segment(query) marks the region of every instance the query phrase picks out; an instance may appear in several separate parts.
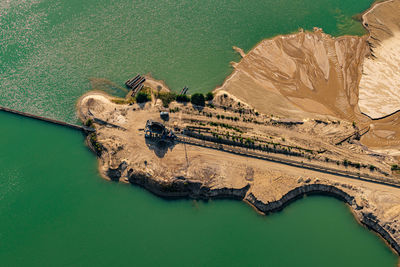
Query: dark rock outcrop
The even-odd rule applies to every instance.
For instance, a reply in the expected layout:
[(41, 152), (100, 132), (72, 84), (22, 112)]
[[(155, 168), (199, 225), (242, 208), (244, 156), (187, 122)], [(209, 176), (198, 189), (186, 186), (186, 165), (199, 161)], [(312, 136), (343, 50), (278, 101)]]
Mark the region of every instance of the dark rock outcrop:
[(106, 173), (109, 178), (113, 181), (119, 181), (120, 178), (122, 174), (122, 172), (124, 172), (127, 167), (127, 163), (124, 161), (121, 163), (120, 163), (118, 167), (114, 169), (113, 168), (109, 168)]
[(251, 193), (247, 196), (246, 200), (253, 205), (260, 211), (266, 214), (277, 211), (281, 210), (289, 204), (305, 195), (310, 194), (319, 194), (332, 196), (337, 198), (345, 202), (351, 206), (354, 204), (354, 198), (338, 188), (334, 186), (321, 184), (309, 184), (300, 186), (292, 190), (285, 194), (282, 198), (278, 200), (273, 202), (265, 203), (259, 200)]
[(356, 204), (354, 197), (353, 197), (342, 190), (332, 185), (316, 184), (309, 184), (300, 186), (290, 191), (280, 199), (276, 201), (265, 203), (259, 200), (251, 193), (245, 199), (254, 206), (258, 210), (266, 214), (281, 210), (289, 204), (305, 195), (316, 194), (332, 196), (341, 200), (351, 206), (353, 213), (359, 221), (369, 229), (372, 230), (381, 236), (393, 249), (400, 256), (400, 245), (393, 237), (397, 232), (397, 230), (392, 228), (388, 225), (381, 225), (381, 223), (373, 213), (369, 212), (363, 212), (363, 207)]
[[(370, 213), (363, 213), (362, 211), (360, 221), (369, 229), (374, 231), (380, 235), (396, 252), (399, 256), (400, 254), (400, 245), (394, 239), (391, 235), (396, 233), (396, 230), (388, 226), (384, 228), (374, 214)], [(386, 228), (388, 228), (391, 232), (391, 234), (385, 229)]]
[(144, 173), (130, 169), (128, 172), (128, 179), (130, 183), (138, 185), (146, 189), (159, 196), (166, 198), (178, 198), (185, 197), (195, 199), (203, 199), (205, 200), (213, 198), (228, 198), (240, 200), (244, 199), (245, 196), (251, 185), (246, 185), (245, 187), (237, 189), (233, 188), (221, 188), (213, 189), (198, 182), (187, 180), (183, 177), (176, 178), (171, 182), (159, 182), (153, 179), (148, 175)]

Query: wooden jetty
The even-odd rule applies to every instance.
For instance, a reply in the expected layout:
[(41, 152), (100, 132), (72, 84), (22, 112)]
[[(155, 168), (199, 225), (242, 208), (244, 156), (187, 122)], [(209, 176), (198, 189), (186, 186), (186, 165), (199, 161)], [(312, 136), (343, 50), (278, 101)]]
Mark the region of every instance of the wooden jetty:
[(180, 92), (180, 95), (186, 95), (186, 94), (189, 89), (186, 85)]
[(134, 96), (142, 90), (144, 86), (142, 83), (140, 86), (133, 90), (132, 91), (132, 96)]
[(133, 84), (141, 78), (141, 77), (139, 74), (133, 78), (128, 80), (125, 84), (126, 86), (131, 87), (132, 85)]
[(143, 83), (147, 80), (143, 77), (141, 77), (138, 73), (138, 75), (131, 79), (130, 79), (124, 83), (130, 90), (131, 88), (131, 93), (130, 93), (132, 97), (133, 97), (142, 90), (144, 86)]
[(86, 133), (95, 132), (95, 129), (87, 126), (73, 124), (57, 120), (36, 115), (8, 108), (0, 106), (0, 111), (6, 112), (26, 117), (51, 123), (75, 129), (82, 131)]

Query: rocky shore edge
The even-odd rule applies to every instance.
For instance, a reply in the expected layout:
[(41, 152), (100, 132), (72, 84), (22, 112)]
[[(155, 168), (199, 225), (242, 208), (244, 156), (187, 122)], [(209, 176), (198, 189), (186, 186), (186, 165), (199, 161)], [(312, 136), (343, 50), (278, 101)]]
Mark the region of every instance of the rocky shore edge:
[[(252, 206), (260, 213), (264, 215), (280, 211), (290, 204), (308, 195), (320, 195), (334, 197), (346, 203), (359, 223), (369, 229), (378, 234), (393, 250), (396, 254), (400, 256), (400, 245), (383, 226), (375, 214), (363, 211), (364, 207), (356, 203), (355, 197), (347, 193), (336, 186), (324, 184), (320, 182), (308, 184), (301, 184), (286, 193), (279, 199), (275, 201), (265, 203), (257, 198), (250, 190), (250, 183), (242, 188), (212, 188), (202, 184), (201, 182), (195, 182), (188, 180), (184, 177), (176, 177), (173, 182), (164, 183), (152, 178), (147, 174), (130, 169), (128, 172), (128, 179), (129, 183), (139, 186), (162, 198), (169, 199), (174, 199), (183, 198), (199, 200), (222, 199), (242, 200)], [(123, 167), (122, 165), (117, 169), (113, 170), (109, 169), (108, 175), (114, 180), (120, 177), (120, 172)]]
[(309, 185), (302, 185), (293, 189), (287, 193), (280, 199), (274, 202), (264, 203), (257, 199), (251, 192), (245, 199), (259, 211), (265, 214), (282, 210), (288, 205), (296, 200), (300, 199), (306, 195), (321, 195), (334, 197), (346, 203), (350, 208), (353, 214), (360, 223), (369, 229), (377, 233), (380, 237), (384, 239), (389, 246), (395, 251), (397, 255), (400, 255), (400, 244), (391, 236), (389, 232), (384, 229), (380, 222), (374, 214), (370, 212), (362, 212), (363, 207), (356, 204), (353, 196), (352, 196), (340, 189), (332, 185), (318, 184), (311, 184)]
[[(127, 163), (123, 162), (118, 167), (114, 169), (105, 164), (102, 157), (98, 155), (100, 160), (99, 169), (102, 176), (115, 181), (121, 181), (139, 186), (162, 198), (169, 199), (176, 199), (181, 198), (201, 200), (220, 199), (228, 199), (241, 200), (249, 204), (257, 211), (262, 214), (267, 214), (282, 210), (291, 203), (305, 196), (314, 194), (334, 197), (346, 203), (349, 207), (356, 219), (360, 224), (377, 233), (393, 250), (396, 254), (400, 256), (400, 230), (396, 225), (398, 221), (393, 219), (385, 220), (385, 216), (382, 216), (377, 209), (372, 210), (368, 205), (368, 198), (359, 202), (360, 196), (356, 191), (349, 190), (342, 184), (333, 184), (328, 181), (319, 180), (300, 182), (295, 178), (294, 183), (280, 187), (277, 182), (272, 188), (281, 195), (277, 196), (271, 193), (272, 198), (263, 198), (262, 192), (269, 187), (258, 188), (259, 190), (257, 193), (255, 183), (245, 181), (244, 183), (236, 187), (233, 185), (224, 183), (224, 186), (220, 186), (202, 182), (196, 177), (192, 178), (181, 176), (175, 176), (170, 179), (163, 176), (159, 173), (153, 176), (149, 172), (145, 172), (143, 168), (129, 168)], [(88, 145), (96, 154), (96, 150), (88, 137)], [(370, 11), (378, 4), (374, 4), (370, 9), (365, 12)], [(146, 160), (144, 168), (148, 168)], [(228, 76), (228, 80), (233, 76)], [(106, 167), (101, 170), (101, 166)], [(384, 2), (392, 2), (390, 0)]]

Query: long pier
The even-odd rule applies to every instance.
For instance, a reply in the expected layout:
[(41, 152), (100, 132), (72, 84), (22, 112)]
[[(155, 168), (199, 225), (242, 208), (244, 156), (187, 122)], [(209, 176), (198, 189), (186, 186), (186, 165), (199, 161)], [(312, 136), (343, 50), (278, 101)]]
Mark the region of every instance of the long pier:
[(82, 131), (86, 133), (91, 132), (95, 132), (95, 129), (87, 126), (73, 124), (53, 119), (40, 116), (20, 111), (0, 106), (0, 111), (1, 111), (14, 114), (21, 116), (30, 118), (47, 122), (63, 126)]

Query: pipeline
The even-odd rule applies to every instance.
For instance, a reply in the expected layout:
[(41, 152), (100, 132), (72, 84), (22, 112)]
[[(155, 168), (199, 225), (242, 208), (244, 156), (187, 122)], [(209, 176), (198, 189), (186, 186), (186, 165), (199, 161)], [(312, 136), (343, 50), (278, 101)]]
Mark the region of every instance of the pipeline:
[(139, 74), (133, 78), (128, 80), (125, 84), (126, 86), (130, 87), (132, 83), (136, 82), (141, 76)]
[(73, 124), (57, 120), (36, 115), (8, 108), (0, 106), (0, 111), (6, 112), (14, 114), (21, 116), (30, 118), (47, 122), (59, 125), (64, 126), (75, 129), (80, 130), (86, 133), (87, 132), (95, 132), (95, 129), (90, 127), (78, 125)]

